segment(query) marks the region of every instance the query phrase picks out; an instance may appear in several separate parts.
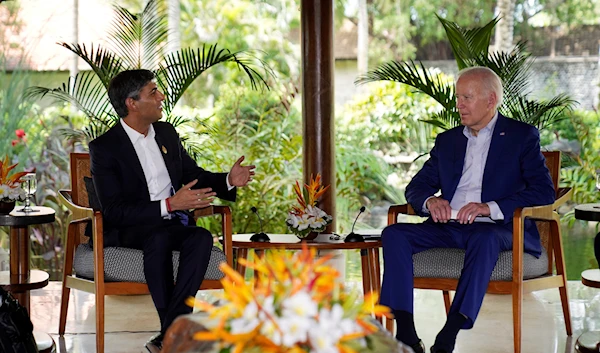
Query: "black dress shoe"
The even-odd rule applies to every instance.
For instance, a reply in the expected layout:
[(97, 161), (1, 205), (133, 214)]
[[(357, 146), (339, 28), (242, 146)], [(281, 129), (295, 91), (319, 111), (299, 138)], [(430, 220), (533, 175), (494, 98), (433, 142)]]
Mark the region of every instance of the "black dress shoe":
[(162, 344), (164, 336), (162, 333), (160, 333), (156, 335), (151, 337), (149, 341), (145, 344), (145, 348), (147, 349), (149, 353), (158, 353), (160, 352), (162, 348)]
[(425, 353), (425, 351), (426, 349), (422, 340), (419, 340), (418, 342), (410, 346), (410, 347), (414, 352), (415, 353)]

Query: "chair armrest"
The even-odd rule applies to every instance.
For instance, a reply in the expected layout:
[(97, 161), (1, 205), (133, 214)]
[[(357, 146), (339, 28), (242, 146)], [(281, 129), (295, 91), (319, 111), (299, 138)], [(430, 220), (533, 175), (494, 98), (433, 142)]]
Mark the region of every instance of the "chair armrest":
[(389, 225), (397, 223), (397, 219), (399, 214), (412, 215), (416, 215), (416, 213), (410, 204), (404, 204), (400, 205), (391, 205), (388, 210), (388, 225)]
[(60, 203), (64, 206), (71, 212), (72, 216), (72, 221), (79, 221), (85, 219), (91, 220), (94, 216), (94, 212), (92, 208), (79, 206), (72, 202), (71, 194), (71, 190), (59, 190), (58, 194)]
[(223, 247), (223, 249), (229, 266), (233, 267), (233, 259), (232, 236), (232, 216), (230, 206), (212, 205), (211, 206), (199, 209), (194, 209), (194, 219), (199, 219), (197, 218), (202, 217), (221, 214), (222, 218)]
[(557, 199), (555, 201), (553, 205), (554, 209), (556, 209), (571, 199), (573, 193), (573, 189), (569, 187), (565, 187), (567, 188), (559, 188), (557, 195)]

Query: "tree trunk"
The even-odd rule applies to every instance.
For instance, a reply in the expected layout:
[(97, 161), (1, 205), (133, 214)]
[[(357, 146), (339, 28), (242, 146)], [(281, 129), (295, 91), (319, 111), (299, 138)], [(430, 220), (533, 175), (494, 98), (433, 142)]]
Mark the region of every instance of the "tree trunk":
[[(78, 22), (79, 17), (78, 14), (78, 6), (79, 0), (73, 0), (72, 17), (72, 26), (71, 31), (72, 29), (71, 37), (72, 43), (79, 43), (78, 34), (79, 29)], [(72, 53), (69, 68), (69, 73), (70, 77), (75, 77), (78, 73), (78, 65), (79, 57), (74, 53)], [(70, 89), (71, 91), (75, 88), (71, 86), (74, 84), (74, 81), (71, 81)]]
[(498, 0), (497, 6), (498, 14), (501, 18), (495, 29), (495, 51), (508, 51), (512, 50), (513, 46), (514, 20), (514, 16), (515, 0)]
[(357, 53), (357, 58), (358, 74), (365, 74), (368, 70), (368, 54), (369, 32), (369, 21), (367, 7), (367, 0), (359, 0), (358, 3), (359, 7), (358, 14)]
[(168, 0), (168, 35), (167, 54), (178, 50), (181, 48), (181, 39), (179, 27), (180, 21), (180, 4), (179, 0)]

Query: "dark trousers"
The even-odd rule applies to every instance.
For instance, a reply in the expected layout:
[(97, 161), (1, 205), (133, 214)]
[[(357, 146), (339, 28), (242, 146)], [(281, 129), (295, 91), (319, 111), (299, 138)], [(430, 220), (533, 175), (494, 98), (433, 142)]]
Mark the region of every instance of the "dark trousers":
[[(120, 246), (144, 250), (144, 271), (147, 283), (161, 322), (161, 331), (163, 335), (176, 317), (183, 314), (191, 313), (193, 308), (185, 304), (185, 299), (195, 296), (204, 278), (208, 265), (213, 244), (212, 236), (206, 229), (194, 226), (184, 226), (177, 220), (170, 220), (159, 226), (130, 228), (126, 231), (120, 231)], [(180, 251), (177, 278), (173, 278), (172, 251)]]
[(491, 275), (501, 251), (512, 249), (512, 233), (508, 228), (492, 223), (475, 223), (468, 225), (463, 225), (453, 222), (440, 224), (428, 221), (420, 224), (409, 224), (399, 223), (386, 227), (382, 233), (384, 268), (383, 282), (381, 290), (381, 304), (388, 306), (394, 310), (401, 310), (413, 313), (413, 266), (412, 255), (431, 248), (460, 248), (466, 250), (464, 266), (449, 313), (460, 313), (465, 315), (468, 319), (463, 328), (467, 329), (472, 327), (480, 309)]

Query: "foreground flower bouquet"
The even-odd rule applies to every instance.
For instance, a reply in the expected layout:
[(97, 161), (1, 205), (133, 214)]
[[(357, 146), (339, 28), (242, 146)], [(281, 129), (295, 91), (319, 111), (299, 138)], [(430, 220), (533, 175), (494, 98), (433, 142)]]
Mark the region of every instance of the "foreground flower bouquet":
[(288, 229), (298, 237), (302, 239), (307, 238), (312, 233), (320, 233), (324, 231), (327, 225), (331, 223), (333, 219), (332, 217), (316, 206), (319, 199), (328, 189), (329, 185), (324, 187), (321, 183), (321, 175), (317, 174), (315, 178), (311, 177), (310, 184), (305, 184), (303, 190), (297, 181), (294, 188), (299, 206), (294, 206), (288, 215), (286, 222)]
[(221, 264), (221, 269), (226, 275), (221, 281), (225, 290), (219, 307), (203, 302), (194, 304), (202, 310), (208, 312), (214, 323), (209, 331), (195, 333), (194, 339), (216, 342), (217, 353), (243, 352), (296, 353), (326, 353), (387, 352), (398, 351), (398, 343), (386, 332), (382, 331), (372, 322), (371, 313), (377, 316), (389, 316), (389, 308), (377, 304), (377, 294), (367, 295), (362, 304), (358, 303), (358, 296), (346, 293), (338, 280), (338, 271), (324, 264), (330, 257), (315, 259), (315, 252), (304, 247), (302, 251), (294, 252), (274, 251), (266, 253), (264, 257), (251, 262), (240, 259), (244, 265), (256, 271), (258, 278), (246, 283), (242, 277), (225, 263)]

